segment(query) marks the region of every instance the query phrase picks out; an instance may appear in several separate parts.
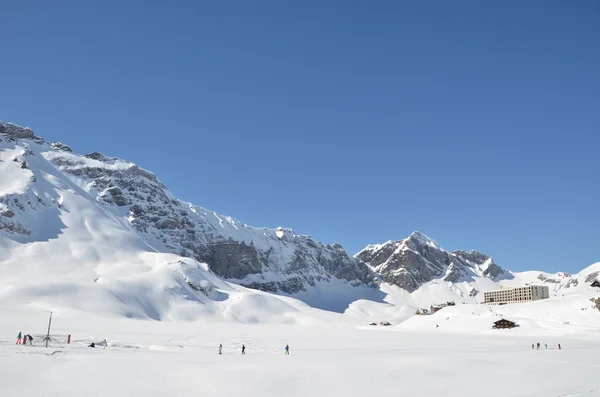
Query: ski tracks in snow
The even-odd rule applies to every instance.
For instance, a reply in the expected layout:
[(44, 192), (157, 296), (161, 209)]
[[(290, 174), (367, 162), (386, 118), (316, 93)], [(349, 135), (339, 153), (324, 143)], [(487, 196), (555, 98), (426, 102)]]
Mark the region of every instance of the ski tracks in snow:
[(592, 393), (595, 395), (596, 395), (600, 396), (600, 389), (592, 389), (592, 390), (581, 392), (563, 394), (556, 397), (575, 397)]

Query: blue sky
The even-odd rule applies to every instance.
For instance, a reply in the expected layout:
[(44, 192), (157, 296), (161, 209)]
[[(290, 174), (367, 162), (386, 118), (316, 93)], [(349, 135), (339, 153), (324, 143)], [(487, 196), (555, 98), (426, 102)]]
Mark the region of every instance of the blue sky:
[(447, 249), (478, 249), (492, 255), (500, 265), (515, 270), (577, 271), (600, 259), (600, 4), (596, 1), (384, 1), (370, 2), (348, 1), (102, 1), (2, 1), (0, 31), (0, 119), (28, 126), (47, 139), (66, 143), (79, 153), (98, 151), (133, 161), (157, 174), (176, 196), (258, 226), (287, 226), (324, 242), (339, 242), (352, 254), (368, 244), (403, 238), (416, 229), (428, 234)]

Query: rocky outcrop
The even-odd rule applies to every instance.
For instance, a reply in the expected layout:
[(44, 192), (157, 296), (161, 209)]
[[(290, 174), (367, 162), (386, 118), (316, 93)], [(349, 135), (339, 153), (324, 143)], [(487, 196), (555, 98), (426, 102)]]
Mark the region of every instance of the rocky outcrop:
[(485, 269), (483, 271), (483, 276), (487, 277), (494, 280), (505, 274), (505, 271), (499, 266), (487, 255), (473, 250), (468, 252), (461, 250), (452, 251), (452, 255), (458, 258), (462, 262), (467, 265), (471, 267), (476, 266), (481, 266), (485, 265)]
[(9, 123), (0, 121), (0, 134), (3, 134), (13, 139), (41, 139), (34, 135), (34, 132), (29, 128), (19, 126)]
[(31, 235), (31, 231), (25, 226), (20, 223), (20, 222), (9, 219), (12, 218), (11, 214), (15, 214), (12, 211), (8, 210), (0, 213), (0, 229), (10, 233), (25, 236)]
[(51, 146), (52, 147), (58, 150), (62, 150), (68, 152), (72, 152), (72, 150), (70, 147), (59, 142), (54, 142), (50, 144)]
[(600, 311), (600, 298), (592, 298), (589, 300), (593, 303), (593, 307)]

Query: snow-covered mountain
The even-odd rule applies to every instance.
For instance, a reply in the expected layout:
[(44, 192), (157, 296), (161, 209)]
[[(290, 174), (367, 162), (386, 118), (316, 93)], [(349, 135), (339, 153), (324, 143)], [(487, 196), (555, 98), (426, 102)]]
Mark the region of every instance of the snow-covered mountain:
[(5, 237), (18, 242), (34, 242), (58, 237), (65, 228), (64, 215), (69, 209), (64, 206), (67, 191), (93, 201), (101, 212), (112, 214), (119, 227), (135, 230), (153, 250), (180, 255), (208, 264), (212, 272), (229, 281), (260, 290), (292, 294), (307, 290), (319, 283), (334, 281), (344, 283), (350, 286), (373, 286), (374, 275), (367, 266), (347, 254), (339, 244), (324, 245), (287, 228), (268, 229), (251, 227), (233, 218), (176, 199), (154, 174), (126, 161), (94, 153), (82, 156), (74, 153), (68, 146), (58, 143), (50, 143), (34, 135), (32, 130), (0, 121), (0, 149), (2, 153), (2, 174), (0, 178), (0, 229)]
[[(391, 241), (381, 244), (369, 245), (355, 256), (369, 265), (373, 270), (379, 274), (384, 282), (395, 285), (412, 293), (424, 284), (434, 280), (439, 280), (449, 283), (469, 282), (479, 278), (486, 278), (493, 282), (505, 274), (504, 270), (494, 263), (492, 259), (486, 255), (475, 251), (460, 251), (448, 252), (442, 249), (438, 243), (419, 232), (414, 232), (407, 239), (396, 241)], [(476, 296), (478, 291), (474, 288), (469, 291), (470, 296)]]
[(0, 121), (0, 300), (100, 312), (139, 318), (168, 319), (192, 319), (209, 315), (246, 322), (306, 320), (330, 315), (311, 309), (316, 308), (343, 313), (353, 318), (401, 321), (413, 315), (416, 309), (449, 301), (460, 303), (480, 303), (483, 299), (482, 291), (524, 283), (548, 285), (554, 297), (584, 288), (600, 274), (600, 265), (595, 265), (575, 275), (534, 272), (515, 273), (502, 269), (487, 255), (474, 251), (445, 251), (433, 240), (417, 231), (403, 240), (370, 245), (353, 257), (349, 256), (339, 244), (322, 244), (286, 228), (255, 228), (230, 217), (176, 199), (154, 174), (126, 161), (96, 153), (77, 155), (65, 144), (47, 142), (26, 128)]
[(515, 272), (503, 269), (489, 256), (480, 252), (459, 250), (451, 252), (446, 251), (435, 241), (419, 232), (414, 232), (406, 239), (370, 245), (355, 255), (378, 274), (383, 282), (410, 292), (410, 298), (405, 298), (405, 303), (423, 307), (448, 301), (455, 301), (463, 303), (479, 303), (483, 301), (482, 292), (499, 288), (521, 285), (543, 285), (548, 287), (552, 296), (579, 291), (578, 286), (586, 289), (600, 274), (600, 264), (593, 265), (574, 275), (562, 272), (554, 274), (537, 271)]

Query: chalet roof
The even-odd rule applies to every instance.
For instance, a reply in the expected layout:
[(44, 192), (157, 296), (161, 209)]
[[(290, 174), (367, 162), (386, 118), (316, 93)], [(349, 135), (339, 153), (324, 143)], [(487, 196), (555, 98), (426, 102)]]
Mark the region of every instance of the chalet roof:
[(502, 320), (495, 321), (494, 324), (505, 323), (517, 324), (515, 322), (505, 319), (500, 319)]

